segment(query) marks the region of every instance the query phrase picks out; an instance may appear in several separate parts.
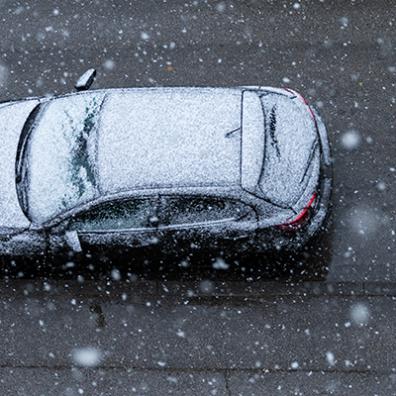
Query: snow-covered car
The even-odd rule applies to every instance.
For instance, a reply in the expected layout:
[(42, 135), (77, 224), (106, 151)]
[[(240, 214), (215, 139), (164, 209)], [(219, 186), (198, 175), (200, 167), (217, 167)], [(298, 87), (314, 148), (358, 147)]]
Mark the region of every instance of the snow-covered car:
[(245, 249), (254, 249), (259, 252), (274, 249), (293, 249), (301, 246), (320, 229), (326, 216), (331, 188), (331, 163), (326, 129), (317, 112), (297, 93), (291, 90), (262, 87), (208, 88), (182, 88), (172, 87), (93, 90), (48, 98), (31, 98), (0, 104), (0, 127), (1, 133), (0, 156), (2, 164), (0, 175), (0, 255), (10, 257), (55, 254), (67, 251), (81, 254), (104, 253), (116, 249), (133, 253), (134, 249), (155, 246), (165, 252), (188, 252), (194, 249), (219, 251)]

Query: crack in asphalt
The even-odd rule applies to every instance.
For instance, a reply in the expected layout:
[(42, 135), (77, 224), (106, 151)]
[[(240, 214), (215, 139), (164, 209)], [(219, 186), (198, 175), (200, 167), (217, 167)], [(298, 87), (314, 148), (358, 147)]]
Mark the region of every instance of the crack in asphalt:
[(122, 364), (123, 365), (100, 365), (96, 367), (82, 367), (74, 365), (63, 364), (58, 365), (13, 365), (0, 364), (0, 369), (23, 369), (32, 370), (36, 369), (53, 370), (64, 370), (77, 369), (90, 371), (101, 370), (105, 370), (126, 371), (131, 370), (144, 372), (173, 373), (216, 373), (225, 375), (229, 373), (275, 374), (294, 374), (303, 373), (308, 374), (312, 373), (331, 374), (347, 374), (370, 375), (388, 375), (395, 374), (395, 370), (351, 369), (353, 368), (344, 370), (336, 368), (322, 369), (290, 369), (258, 368), (178, 368), (161, 368), (153, 367), (147, 368)]

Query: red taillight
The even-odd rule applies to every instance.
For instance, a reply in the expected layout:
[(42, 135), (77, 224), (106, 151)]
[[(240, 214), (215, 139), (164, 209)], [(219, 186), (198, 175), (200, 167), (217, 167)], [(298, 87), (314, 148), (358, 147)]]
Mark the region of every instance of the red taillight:
[(288, 222), (279, 226), (280, 228), (288, 230), (293, 230), (298, 228), (302, 226), (308, 218), (310, 214), (310, 212), (316, 200), (317, 195), (316, 191), (312, 196), (307, 204), (295, 218)]

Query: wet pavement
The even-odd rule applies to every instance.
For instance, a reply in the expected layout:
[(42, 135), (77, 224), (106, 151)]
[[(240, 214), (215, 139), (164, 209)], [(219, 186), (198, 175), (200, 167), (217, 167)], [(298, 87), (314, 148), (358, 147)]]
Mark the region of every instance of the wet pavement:
[[(305, 282), (296, 284), (273, 282), (209, 282), (148, 281), (115, 282), (111, 281), (66, 281), (14, 280), (1, 283), (1, 327), (0, 390), (5, 394), (44, 394), (77, 395), (82, 390), (87, 394), (103, 395), (124, 394), (154, 395), (163, 394), (201, 395), (325, 394), (344, 395), (392, 395), (396, 386), (395, 359), (396, 287), (377, 283), (341, 283)], [(95, 348), (97, 358), (92, 369), (88, 360), (81, 363), (74, 355), (76, 348)]]
[[(89, 282), (90, 271), (38, 271), (33, 267), (23, 273), (31, 279), (18, 279), (18, 268), (4, 277), (0, 293), (0, 330), (1, 334), (0, 393), (6, 395), (121, 395), (126, 394), (149, 395), (309, 395), (313, 394), (356, 395), (396, 395), (395, 327), (396, 264), (396, 175), (395, 144), (396, 10), (391, 1), (346, 1), (341, 5), (326, 2), (253, 1), (235, 2), (149, 1), (89, 2), (13, 1), (0, 1), (1, 19), (0, 29), (0, 99), (69, 92), (78, 76), (90, 66), (99, 68), (95, 88), (112, 87), (174, 85), (260, 85), (292, 87), (305, 95), (320, 111), (328, 127), (334, 160), (334, 185), (331, 224), (320, 251), (295, 263), (296, 268), (286, 280), (262, 270), (261, 264), (252, 262), (233, 271), (200, 270), (172, 271), (169, 266), (156, 271), (137, 270), (117, 283), (109, 272)], [(91, 347), (100, 352), (100, 361), (91, 368), (80, 368), (73, 357), (73, 349)], [(300, 269), (312, 265), (323, 268), (324, 278)]]

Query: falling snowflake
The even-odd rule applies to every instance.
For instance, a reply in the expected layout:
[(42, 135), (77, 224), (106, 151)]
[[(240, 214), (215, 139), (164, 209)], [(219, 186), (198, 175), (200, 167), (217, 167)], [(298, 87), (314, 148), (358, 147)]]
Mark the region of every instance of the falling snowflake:
[(102, 359), (102, 353), (98, 349), (91, 347), (86, 347), (82, 348), (77, 348), (72, 351), (72, 359), (75, 365), (83, 367), (95, 367), (99, 365)]
[(365, 305), (361, 303), (357, 303), (351, 307), (351, 318), (354, 323), (360, 326), (363, 326), (367, 324), (369, 320), (370, 316), (369, 310), (366, 305)]
[(114, 60), (110, 59), (108, 59), (103, 63), (103, 67), (107, 70), (110, 71), (114, 70), (115, 66), (115, 64)]
[(213, 269), (220, 270), (225, 270), (229, 269), (229, 264), (226, 263), (223, 259), (219, 258), (218, 258), (214, 261), (213, 265)]
[(7, 81), (8, 77), (8, 73), (9, 73), (8, 69), (4, 64), (0, 63), (0, 86), (5, 85)]
[(213, 282), (212, 282), (209, 280), (204, 280), (200, 282), (199, 287), (200, 291), (205, 294), (209, 294), (213, 292), (215, 287), (214, 286)]
[(293, 361), (291, 364), (291, 368), (294, 370), (298, 369), (299, 367), (299, 363), (297, 361)]
[(335, 357), (333, 353), (329, 351), (327, 352), (326, 353), (326, 360), (329, 365), (330, 366), (334, 366), (335, 364)]
[(142, 39), (146, 41), (150, 39), (150, 35), (146, 32), (141, 32), (141, 35), (140, 35)]
[(354, 129), (352, 129), (347, 131), (343, 134), (341, 138), (341, 142), (343, 146), (345, 149), (350, 151), (355, 149), (358, 148), (361, 142), (361, 137), (360, 132)]
[(117, 269), (113, 269), (111, 272), (111, 276), (114, 281), (118, 281), (121, 280), (121, 274), (119, 270)]
[(226, 8), (226, 6), (225, 2), (221, 2), (216, 5), (216, 10), (219, 12), (224, 12)]

